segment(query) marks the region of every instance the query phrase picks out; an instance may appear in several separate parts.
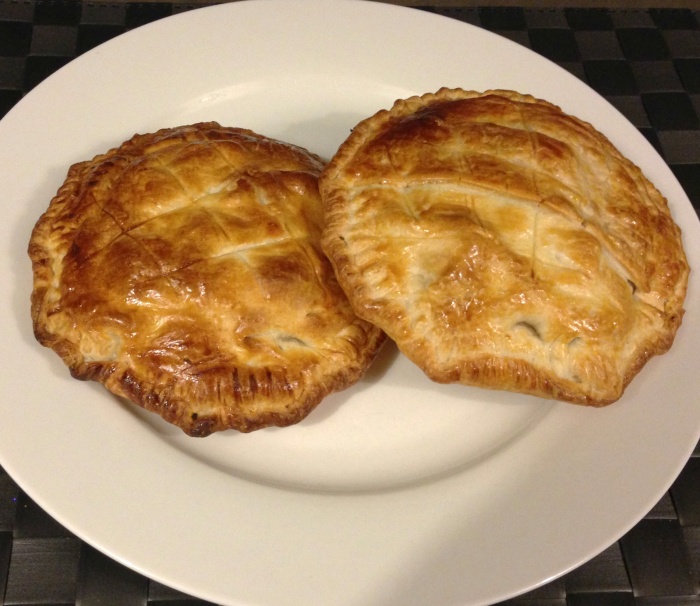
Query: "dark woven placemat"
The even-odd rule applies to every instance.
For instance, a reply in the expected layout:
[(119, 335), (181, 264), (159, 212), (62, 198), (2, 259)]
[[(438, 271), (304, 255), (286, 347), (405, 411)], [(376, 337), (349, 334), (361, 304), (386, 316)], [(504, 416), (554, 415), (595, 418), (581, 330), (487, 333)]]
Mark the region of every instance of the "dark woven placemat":
[[(700, 212), (700, 10), (523, 9), (519, 8), (423, 8), (494, 31), (544, 55), (587, 82), (616, 106), (662, 154), (696, 208)], [(670, 490), (645, 518), (614, 545), (582, 567), (530, 593), (507, 602), (510, 606), (653, 606), (700, 605), (700, 447), (696, 451)], [(60, 526), (22, 492), (11, 478), (0, 468), (0, 596), (4, 605), (54, 604), (99, 605), (117, 604), (202, 605), (200, 601), (146, 578), (105, 557)], [(22, 98), (23, 94), (78, 55), (115, 36), (154, 20), (198, 7), (188, 4), (72, 2), (0, 0), (0, 117)]]

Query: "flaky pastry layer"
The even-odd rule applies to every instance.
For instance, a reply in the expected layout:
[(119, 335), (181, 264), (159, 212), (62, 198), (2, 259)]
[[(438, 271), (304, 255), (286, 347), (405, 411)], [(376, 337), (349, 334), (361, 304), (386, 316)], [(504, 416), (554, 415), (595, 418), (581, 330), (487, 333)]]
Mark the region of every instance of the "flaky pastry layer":
[(213, 122), (162, 130), (135, 137), (109, 152), (71, 167), (66, 180), (33, 230), (28, 250), (33, 266), (32, 316), (37, 340), (58, 353), (76, 378), (100, 381), (114, 393), (156, 413), (195, 437), (230, 428), (245, 432), (267, 426), (285, 426), (302, 420), (325, 396), (357, 382), (372, 361), (383, 339), (381, 331), (355, 315), (319, 245), (323, 219), (317, 179), (324, 164), (308, 151), (241, 129), (223, 127)]
[(689, 270), (678, 229), (660, 192), (600, 132), (552, 104), (517, 92), (498, 90), (483, 93), (446, 88), (435, 93), (402, 100), (358, 124), (330, 162), (319, 180), (327, 220), (321, 243), (358, 315), (382, 328), (407, 356), (435, 380), (509, 390), (595, 406), (613, 403), (651, 356), (667, 352), (681, 323)]

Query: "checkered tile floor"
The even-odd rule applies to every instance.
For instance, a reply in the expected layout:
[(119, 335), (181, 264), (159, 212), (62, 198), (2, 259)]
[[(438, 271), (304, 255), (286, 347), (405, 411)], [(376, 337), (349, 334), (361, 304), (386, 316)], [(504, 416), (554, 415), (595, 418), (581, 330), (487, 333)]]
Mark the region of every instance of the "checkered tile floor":
[[(660, 152), (684, 188), (696, 209), (700, 210), (700, 10), (611, 10), (605, 9), (423, 8), (494, 31), (551, 59), (591, 85), (621, 111)], [(676, 482), (652, 511), (617, 543), (580, 568), (528, 594), (506, 602), (510, 606), (700, 606), (700, 448), (696, 451)], [(117, 604), (200, 605), (204, 602), (179, 593), (123, 567), (89, 547), (55, 522), (23, 493), (5, 472), (0, 469), (0, 596), (3, 605), (56, 604)], [(172, 14), (197, 8), (188, 4), (73, 2), (34, 0), (0, 0), (0, 116), (4, 116), (23, 95), (73, 58), (126, 31)]]

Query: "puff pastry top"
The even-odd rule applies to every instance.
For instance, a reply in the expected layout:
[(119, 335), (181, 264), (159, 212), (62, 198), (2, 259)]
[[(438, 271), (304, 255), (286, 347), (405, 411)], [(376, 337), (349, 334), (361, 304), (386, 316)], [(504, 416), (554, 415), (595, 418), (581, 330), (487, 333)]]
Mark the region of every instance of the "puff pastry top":
[(682, 318), (688, 271), (679, 231), (660, 192), (599, 131), (550, 103), (510, 91), (475, 92), (443, 89), (433, 94), (401, 100), (359, 124), (328, 165), (319, 181), (327, 218), (322, 243), (357, 313), (385, 330), (403, 352), (435, 380), (505, 389), (596, 406), (616, 401), (632, 378), (652, 355), (664, 353), (671, 345)]
[(384, 337), (378, 329), (356, 317), (319, 246), (323, 217), (317, 181), (323, 163), (305, 150), (245, 130), (204, 123), (135, 136), (117, 149), (71, 167), (65, 182), (32, 232), (29, 248), (34, 274), (32, 313), (37, 340), (58, 352), (76, 378), (102, 381), (109, 390), (159, 414), (191, 435), (202, 436), (227, 428), (248, 431), (270, 425), (284, 426), (301, 420), (328, 393), (342, 389), (360, 379)]

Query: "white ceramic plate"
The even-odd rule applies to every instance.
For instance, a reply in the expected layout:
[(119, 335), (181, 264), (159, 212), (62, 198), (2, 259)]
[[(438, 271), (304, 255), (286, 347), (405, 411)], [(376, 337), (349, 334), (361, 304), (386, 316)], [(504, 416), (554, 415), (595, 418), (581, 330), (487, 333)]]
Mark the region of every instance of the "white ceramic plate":
[(374, 3), (260, 0), (201, 9), (151, 24), (118, 38), (75, 60), (29, 94), (0, 124), (0, 184), (3, 218), (0, 228), (1, 325), (0, 462), (29, 495), (75, 534), (122, 563), (177, 589), (226, 605), (266, 606), (475, 605), (498, 601), (546, 582), (589, 559), (620, 537), (656, 503), (682, 468), (700, 434), (700, 376), (693, 347), (700, 339), (698, 282), (691, 279), (686, 318), (671, 353), (648, 364), (620, 402), (600, 411), (502, 393), (432, 384), (390, 346), (360, 385), (331, 397), (299, 426), (244, 435), (229, 433), (198, 440), (107, 394), (99, 385), (74, 382), (55, 354), (34, 343), (29, 314), (31, 270), (26, 251), (30, 230), (63, 179), (69, 165), (103, 151), (136, 133), (205, 119), (245, 127), (331, 155), (357, 121), (399, 98), (447, 86), (512, 88), (546, 98), (594, 124), (641, 167), (669, 199), (673, 214), (682, 226), (691, 266), (700, 267), (700, 228), (694, 211), (673, 175), (639, 133), (606, 102), (570, 74), (510, 42), (466, 24), (415, 10)]

